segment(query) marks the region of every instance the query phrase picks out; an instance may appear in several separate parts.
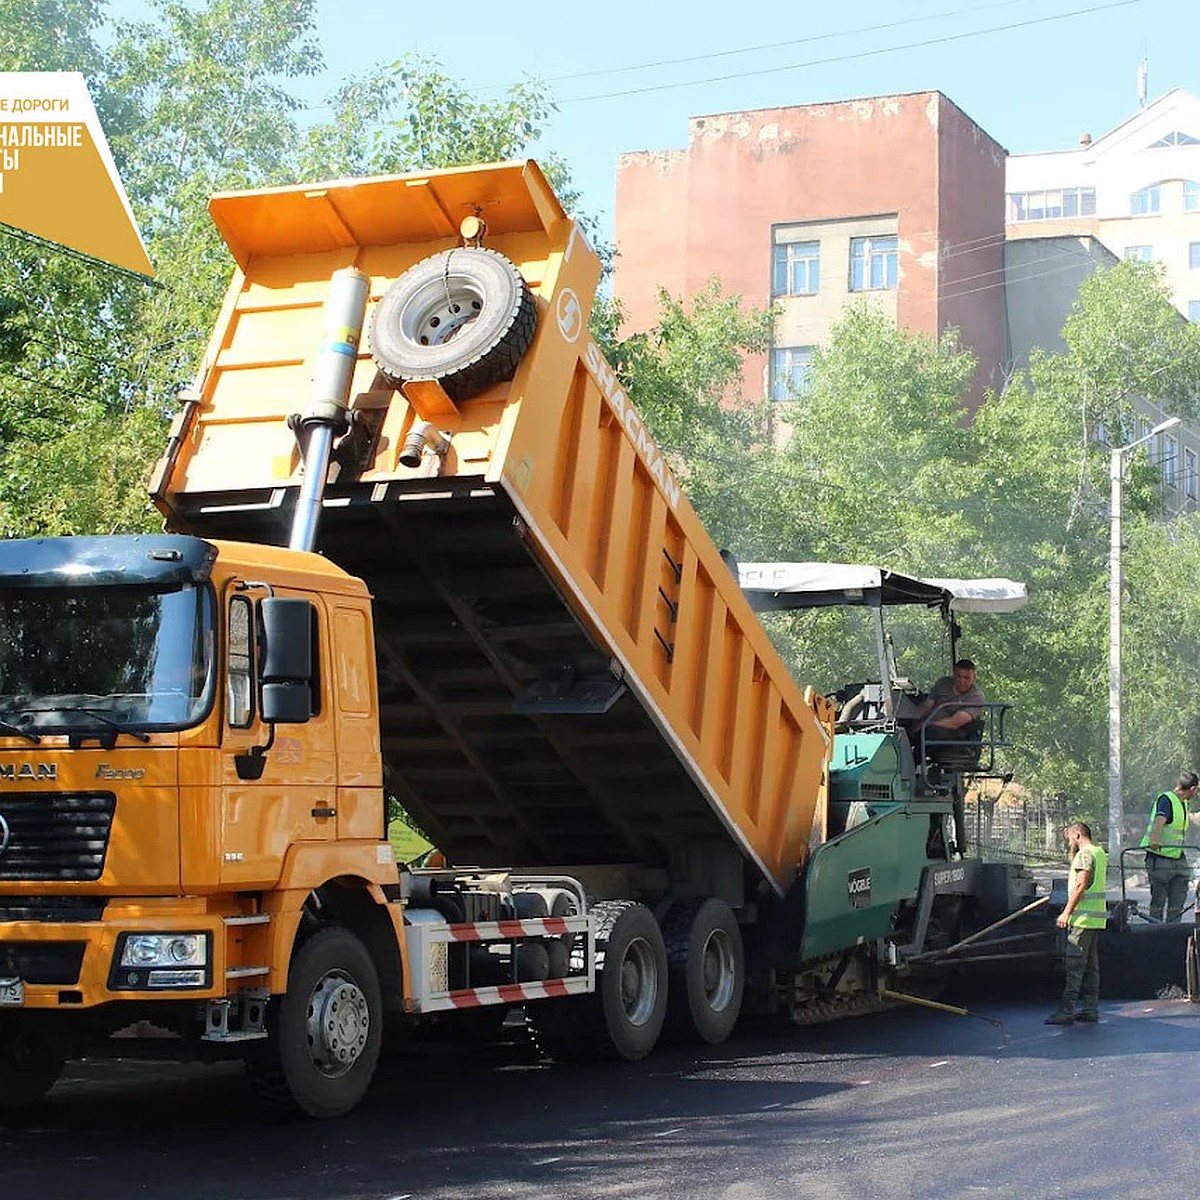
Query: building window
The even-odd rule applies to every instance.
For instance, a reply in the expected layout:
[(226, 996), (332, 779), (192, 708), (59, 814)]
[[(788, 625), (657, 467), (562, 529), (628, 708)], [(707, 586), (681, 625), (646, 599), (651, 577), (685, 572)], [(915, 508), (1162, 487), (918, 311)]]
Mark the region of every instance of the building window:
[(1184, 451), (1184, 470), (1183, 487), (1185, 495), (1188, 499), (1193, 500), (1197, 499), (1197, 458), (1195, 452), (1189, 449)]
[(883, 236), (852, 238), (850, 245), (850, 291), (896, 289), (898, 280), (898, 236)]
[(1189, 244), (1189, 265), (1192, 270), (1200, 269), (1200, 242), (1194, 242)]
[(1188, 302), (1188, 320), (1194, 323), (1200, 323), (1200, 300), (1193, 300)]
[(1075, 187), (1008, 194), (1008, 221), (1013, 222), (1048, 220), (1096, 215), (1096, 197), (1094, 187)]
[(773, 296), (813, 295), (819, 291), (820, 279), (820, 241), (780, 243), (774, 246), (773, 265)]
[(772, 400), (781, 402), (792, 401), (803, 397), (811, 387), (812, 346), (774, 348), (772, 355), (772, 379), (771, 392)]
[(1189, 180), (1184, 180), (1184, 210), (1188, 212), (1195, 212), (1200, 211), (1200, 182)]
[(1165, 435), (1163, 456), (1161, 465), (1163, 478), (1166, 486), (1174, 490), (1177, 486), (1177, 470), (1178, 442), (1177, 438), (1171, 435)]
[(1130, 194), (1130, 214), (1134, 216), (1156, 214), (1160, 212), (1160, 185), (1154, 184)]
[(1176, 130), (1168, 134), (1151, 144), (1151, 148), (1156, 148), (1179, 145), (1200, 145), (1200, 140), (1189, 134)]
[(1128, 260), (1133, 260), (1147, 262), (1152, 261), (1152, 247), (1149, 245), (1138, 245), (1134, 246), (1126, 246), (1124, 250), (1124, 258)]

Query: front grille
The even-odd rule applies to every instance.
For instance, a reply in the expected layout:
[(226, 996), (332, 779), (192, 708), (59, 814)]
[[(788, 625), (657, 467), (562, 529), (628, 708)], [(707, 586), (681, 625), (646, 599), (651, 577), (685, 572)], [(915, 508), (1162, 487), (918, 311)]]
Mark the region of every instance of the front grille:
[(98, 921), (102, 918), (107, 901), (105, 897), (85, 896), (22, 896), (0, 897), (0, 922), (33, 921), (47, 923)]
[(0, 941), (0, 977), (7, 978), (16, 977), (29, 984), (41, 984), (65, 986), (76, 984), (79, 979), (86, 942), (8, 942)]
[(52, 793), (21, 793), (0, 795), (0, 842), (4, 842), (4, 829), (8, 830), (7, 845), (0, 854), (0, 881), (56, 880), (61, 881), (95, 881), (102, 874), (115, 808), (115, 795), (111, 793)]

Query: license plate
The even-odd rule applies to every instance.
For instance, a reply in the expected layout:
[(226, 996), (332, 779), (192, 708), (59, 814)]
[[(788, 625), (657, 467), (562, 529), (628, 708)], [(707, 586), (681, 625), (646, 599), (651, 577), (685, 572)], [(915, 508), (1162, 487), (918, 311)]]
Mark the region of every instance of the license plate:
[(0, 1006), (21, 1006), (24, 1002), (24, 984), (22, 980), (11, 978), (0, 978)]

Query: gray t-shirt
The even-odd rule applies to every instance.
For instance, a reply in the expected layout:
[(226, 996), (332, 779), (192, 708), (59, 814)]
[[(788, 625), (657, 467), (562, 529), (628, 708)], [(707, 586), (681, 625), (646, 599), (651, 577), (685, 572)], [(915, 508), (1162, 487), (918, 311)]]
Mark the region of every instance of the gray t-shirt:
[[(932, 719), (937, 720), (952, 716), (965, 709), (971, 710), (971, 716), (973, 720), (981, 718), (983, 714), (978, 710), (987, 703), (985, 697), (977, 684), (964, 694), (955, 692), (953, 677), (942, 677), (935, 683), (931, 695), (935, 708), (932, 714)], [(947, 707), (936, 707), (945, 703)]]

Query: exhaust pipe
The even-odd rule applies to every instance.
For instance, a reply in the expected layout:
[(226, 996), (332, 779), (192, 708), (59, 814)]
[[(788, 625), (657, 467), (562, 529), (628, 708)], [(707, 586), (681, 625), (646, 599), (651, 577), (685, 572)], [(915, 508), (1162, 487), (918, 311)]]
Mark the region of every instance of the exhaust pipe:
[(444, 456), (449, 448), (449, 439), (429, 421), (418, 419), (413, 424), (406, 438), (399, 456), (399, 463), (411, 469), (420, 465), (423, 453), (426, 447), (440, 456)]

